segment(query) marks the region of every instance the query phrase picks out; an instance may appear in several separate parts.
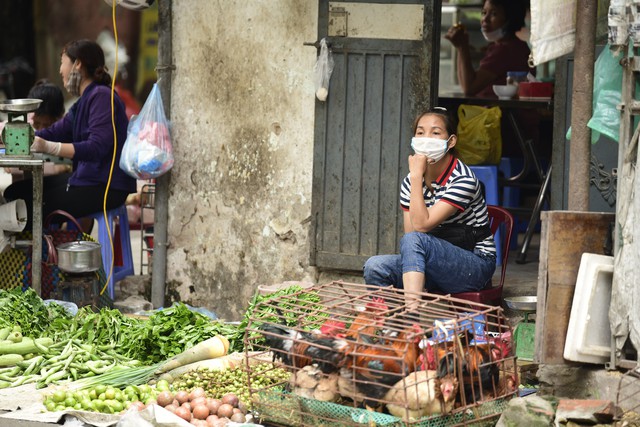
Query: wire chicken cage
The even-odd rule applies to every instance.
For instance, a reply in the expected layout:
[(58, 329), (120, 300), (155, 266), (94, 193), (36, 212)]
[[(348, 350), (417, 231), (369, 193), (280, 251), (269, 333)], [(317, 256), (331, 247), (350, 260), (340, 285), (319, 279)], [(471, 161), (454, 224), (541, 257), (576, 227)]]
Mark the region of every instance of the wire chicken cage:
[[(402, 290), (335, 281), (296, 292), (267, 299), (255, 306), (245, 332), (248, 378), (252, 409), (265, 422), (278, 425), (357, 426), (372, 424), (389, 426), (492, 425), (518, 390), (516, 359), (511, 348), (511, 329), (501, 307), (493, 307), (441, 295), (421, 293), (416, 307)], [(290, 379), (267, 386), (260, 386), (264, 369), (252, 371), (251, 357), (259, 357), (263, 360), (266, 354), (273, 359), (273, 369), (284, 368), (290, 372)], [(315, 296), (314, 303), (309, 304), (310, 296)]]

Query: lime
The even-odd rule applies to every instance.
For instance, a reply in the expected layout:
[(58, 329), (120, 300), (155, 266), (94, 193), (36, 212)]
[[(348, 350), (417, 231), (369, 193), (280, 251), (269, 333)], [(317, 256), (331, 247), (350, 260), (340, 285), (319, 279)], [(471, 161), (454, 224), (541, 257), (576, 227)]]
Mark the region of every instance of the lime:
[(105, 398), (111, 400), (115, 398), (116, 394), (116, 390), (112, 387), (107, 387), (107, 388), (104, 393), (105, 393)]
[(67, 407), (74, 407), (77, 402), (76, 401), (71, 395), (70, 395), (65, 398), (64, 403)]
[(88, 394), (89, 398), (93, 400), (93, 399), (97, 399), (98, 394), (96, 390), (95, 389), (91, 389)]
[(149, 393), (152, 391), (151, 386), (150, 386), (147, 384), (143, 384), (138, 387), (140, 393)]
[(160, 380), (156, 383), (156, 387), (155, 387), (157, 391), (169, 391), (170, 387), (169, 382), (166, 380)]
[(123, 391), (127, 394), (138, 394), (138, 388), (131, 385), (129, 385), (125, 387)]
[(100, 384), (101, 385), (96, 385), (95, 388), (96, 393), (99, 395), (105, 392), (107, 388), (107, 386)]
[(111, 401), (109, 406), (110, 406), (113, 412), (113, 413), (117, 413), (123, 410), (123, 406), (122, 403), (116, 400), (112, 400), (114, 401)]
[(83, 398), (80, 403), (81, 403), (82, 409), (89, 410), (93, 409), (93, 407), (91, 399), (87, 398)]
[(53, 394), (53, 396), (52, 397), (54, 402), (58, 403), (62, 402), (66, 399), (66, 395), (65, 391), (61, 390), (56, 390)]
[(102, 411), (102, 410), (104, 406), (104, 401), (100, 399), (96, 399), (92, 400), (92, 402), (93, 407), (98, 411)]
[(52, 400), (47, 400), (45, 404), (46, 409), (49, 411), (54, 411), (56, 406), (56, 403)]

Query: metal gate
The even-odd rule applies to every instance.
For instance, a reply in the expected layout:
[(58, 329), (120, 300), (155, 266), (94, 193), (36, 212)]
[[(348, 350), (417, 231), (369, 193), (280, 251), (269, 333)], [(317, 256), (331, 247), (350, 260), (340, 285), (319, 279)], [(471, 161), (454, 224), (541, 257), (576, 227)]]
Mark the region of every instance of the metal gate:
[(437, 96), (438, 78), (439, 36), (441, 1), (417, 0), (376, 1), (339, 1), (319, 0), (318, 39), (326, 38), (335, 62), (326, 103), (316, 100), (315, 117), (312, 201), (312, 221), (310, 241), (310, 263), (320, 268), (359, 271), (368, 257), (376, 254), (397, 252), (402, 229), (402, 215), (398, 200), (401, 180), (408, 173), (407, 158), (409, 154), (413, 120), (417, 111), (432, 105)]

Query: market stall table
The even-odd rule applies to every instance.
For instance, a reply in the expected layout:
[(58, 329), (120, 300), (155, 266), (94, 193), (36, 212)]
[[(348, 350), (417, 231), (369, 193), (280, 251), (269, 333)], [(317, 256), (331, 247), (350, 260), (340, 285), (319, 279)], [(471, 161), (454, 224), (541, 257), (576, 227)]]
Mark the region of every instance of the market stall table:
[(33, 181), (33, 215), (32, 222), (33, 226), (32, 230), (32, 268), (31, 272), (32, 276), (31, 286), (38, 295), (41, 295), (41, 272), (42, 250), (42, 209), (43, 181), (44, 159), (31, 156), (8, 156), (3, 154), (0, 154), (0, 167), (5, 168), (15, 167), (32, 173)]

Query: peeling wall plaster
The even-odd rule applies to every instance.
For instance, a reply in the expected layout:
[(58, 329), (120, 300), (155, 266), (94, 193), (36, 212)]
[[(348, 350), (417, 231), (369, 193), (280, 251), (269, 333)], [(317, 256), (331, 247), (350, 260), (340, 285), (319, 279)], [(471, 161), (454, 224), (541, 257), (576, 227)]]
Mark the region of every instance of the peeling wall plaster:
[(175, 70), (171, 87), (174, 154), (176, 159), (170, 183), (167, 271), (167, 303), (177, 300), (209, 308), (228, 320), (239, 320), (258, 285), (292, 281), (316, 281), (317, 271), (308, 265), (309, 253), (308, 239), (311, 205), (314, 99), (313, 69), (317, 50), (302, 43), (316, 40), (318, 3), (312, 0), (210, 1), (173, 2), (173, 50)]

